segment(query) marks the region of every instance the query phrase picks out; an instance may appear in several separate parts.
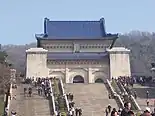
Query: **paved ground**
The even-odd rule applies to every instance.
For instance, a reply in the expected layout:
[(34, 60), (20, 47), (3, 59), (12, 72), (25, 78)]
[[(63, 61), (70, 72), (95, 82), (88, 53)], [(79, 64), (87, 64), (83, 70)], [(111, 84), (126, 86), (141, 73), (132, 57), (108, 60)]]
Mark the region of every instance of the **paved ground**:
[(136, 100), (137, 102), (140, 106), (142, 110), (145, 110), (146, 106), (147, 108), (146, 101), (146, 91), (149, 91), (150, 95), (149, 96), (150, 106), (149, 106), (153, 111), (154, 107), (155, 93), (155, 87), (142, 86), (137, 84), (134, 85), (134, 90), (136, 90), (138, 97)]
[(66, 93), (70, 92), (73, 93), (74, 97), (75, 105), (75, 107), (81, 107), (83, 110), (83, 116), (104, 116), (105, 108), (109, 104), (111, 104), (111, 106), (117, 108), (117, 104), (116, 104), (115, 100), (111, 99), (110, 101), (108, 98), (108, 92), (104, 84), (97, 84), (99, 83), (93, 84), (77, 84), (73, 83), (75, 84), (67, 84), (65, 85), (65, 89)]
[(24, 87), (28, 87), (28, 85), (26, 85), (20, 84), (22, 85), (18, 86), (17, 90), (15, 89), (13, 89), (13, 96), (17, 99), (12, 99), (11, 102), (10, 107), (10, 111), (13, 110), (15, 110), (17, 112), (17, 116), (50, 116), (51, 112), (50, 114), (49, 101), (50, 100), (45, 99), (44, 97), (40, 96), (37, 95), (37, 92), (34, 87), (33, 90), (33, 96), (31, 97), (24, 97), (24, 92), (23, 94)]
[(2, 96), (0, 96), (0, 116), (3, 114), (4, 108), (4, 97)]

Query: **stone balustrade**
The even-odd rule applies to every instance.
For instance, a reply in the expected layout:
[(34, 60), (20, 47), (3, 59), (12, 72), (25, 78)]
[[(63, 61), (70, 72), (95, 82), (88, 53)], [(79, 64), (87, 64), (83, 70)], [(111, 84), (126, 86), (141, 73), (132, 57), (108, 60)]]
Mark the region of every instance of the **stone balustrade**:
[(109, 80), (107, 78), (107, 83), (110, 90), (114, 97), (115, 96), (116, 96), (117, 93), (115, 92)]
[(10, 88), (10, 96), (8, 96), (8, 100), (7, 104), (8, 102), (7, 107), (8, 112), (10, 112), (10, 103), (12, 99), (11, 95), (12, 97), (12, 91), (13, 93), (12, 87), (13, 85), (11, 83)]
[(66, 105), (67, 107), (67, 111), (69, 111), (69, 102), (65, 93), (64, 86), (61, 78), (59, 78), (62, 91), (63, 95), (65, 98)]
[(122, 107), (123, 109), (124, 105), (124, 104), (121, 98), (114, 90), (109, 80), (107, 78), (107, 83), (112, 95), (117, 99), (120, 105), (120, 107)]
[(141, 109), (137, 102), (133, 96), (134, 95), (129, 95), (125, 88), (122, 84), (123, 83), (119, 82), (118, 83), (120, 87), (126, 95), (130, 96), (131, 103), (135, 106), (137, 110), (141, 111)]
[(134, 95), (130, 95), (130, 99), (134, 105), (137, 109), (137, 110), (141, 111), (141, 109), (137, 102), (133, 96)]
[(52, 103), (53, 110), (55, 115), (57, 115), (56, 106), (55, 105), (55, 101), (53, 93), (52, 84), (50, 80), (50, 89), (51, 93)]

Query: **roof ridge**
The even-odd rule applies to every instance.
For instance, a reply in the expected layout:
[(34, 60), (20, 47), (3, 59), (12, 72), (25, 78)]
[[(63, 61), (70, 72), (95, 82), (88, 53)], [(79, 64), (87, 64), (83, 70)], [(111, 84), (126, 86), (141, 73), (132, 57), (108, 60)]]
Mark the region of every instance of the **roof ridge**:
[(93, 21), (89, 20), (84, 20), (86, 21), (78, 20), (61, 20), (57, 21), (53, 20), (48, 22), (100, 22), (100, 19), (99, 21), (95, 21), (91, 20)]

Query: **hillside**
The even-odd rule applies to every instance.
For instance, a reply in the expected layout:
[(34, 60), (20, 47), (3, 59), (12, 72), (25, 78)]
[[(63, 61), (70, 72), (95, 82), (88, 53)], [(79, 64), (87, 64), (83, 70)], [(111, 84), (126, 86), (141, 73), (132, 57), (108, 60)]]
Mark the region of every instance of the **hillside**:
[[(132, 73), (140, 75), (151, 75), (150, 69), (151, 67), (150, 63), (155, 62), (155, 33), (142, 32), (136, 31), (134, 31), (127, 34), (121, 35), (120, 35), (119, 39), (116, 41), (115, 46), (124, 46), (130, 49), (131, 49), (131, 65)], [(25, 68), (25, 50), (31, 47), (35, 47), (37, 45), (34, 43), (30, 43), (32, 44), (22, 45), (6, 45), (2, 46), (2, 49), (6, 51), (8, 55), (8, 59), (10, 62), (10, 63), (14, 64), (14, 67), (23, 72)]]
[(20, 45), (2, 45), (2, 50), (6, 51), (8, 55), (8, 58), (7, 58), (9, 62), (9, 63), (13, 64), (14, 67), (19, 71), (24, 72), (25, 68), (25, 60), (26, 56), (25, 51), (26, 50), (32, 47), (36, 47), (36, 44), (34, 43), (30, 43), (32, 44)]

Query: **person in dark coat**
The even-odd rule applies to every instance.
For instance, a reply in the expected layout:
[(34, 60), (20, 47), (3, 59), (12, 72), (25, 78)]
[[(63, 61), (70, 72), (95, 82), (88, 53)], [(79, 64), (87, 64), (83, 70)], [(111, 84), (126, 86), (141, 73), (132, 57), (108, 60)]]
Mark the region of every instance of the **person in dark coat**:
[(124, 104), (124, 108), (121, 113), (121, 116), (128, 116), (128, 112), (131, 111), (131, 103), (127, 102)]

